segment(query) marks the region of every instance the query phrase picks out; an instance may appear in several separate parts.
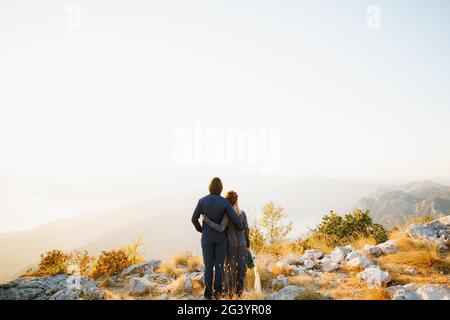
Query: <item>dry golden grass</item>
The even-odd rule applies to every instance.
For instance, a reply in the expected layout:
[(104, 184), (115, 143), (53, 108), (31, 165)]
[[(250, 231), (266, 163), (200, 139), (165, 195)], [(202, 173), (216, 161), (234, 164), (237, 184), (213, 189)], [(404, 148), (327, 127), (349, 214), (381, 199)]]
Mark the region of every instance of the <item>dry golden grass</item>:
[(196, 279), (192, 279), (193, 291), (197, 293), (202, 293), (204, 289), (204, 282), (201, 280)]
[(133, 297), (128, 294), (123, 293), (110, 290), (107, 289), (103, 291), (105, 292), (104, 299), (107, 300), (135, 300), (135, 297)]
[(410, 283), (414, 283), (419, 285), (430, 284), (430, 283), (437, 284), (449, 285), (449, 278), (448, 274), (432, 273), (421, 274), (421, 273), (414, 274), (410, 274), (406, 271), (407, 266), (390, 265), (386, 265), (382, 267), (391, 274), (393, 284), (397, 284), (404, 285)]
[(248, 291), (252, 291), (254, 288), (255, 284), (255, 280), (254, 269), (247, 269), (246, 273), (245, 286), (245, 290)]
[(159, 273), (164, 273), (173, 278), (178, 278), (179, 276), (182, 272), (182, 270), (177, 269), (173, 263), (174, 262), (169, 261), (167, 262), (163, 262), (160, 266), (158, 270), (155, 271)]
[(288, 280), (290, 284), (302, 287), (314, 287), (315, 285), (314, 279), (311, 276), (307, 275), (300, 275), (296, 276), (288, 277)]
[(429, 272), (433, 270), (441, 267), (442, 263), (438, 255), (431, 250), (415, 250), (413, 251), (404, 251), (387, 255), (382, 257), (378, 260), (380, 265), (404, 265), (412, 267), (421, 272)]
[(187, 267), (190, 272), (193, 272), (199, 269), (203, 266), (203, 262), (202, 257), (198, 256), (194, 256), (189, 259), (187, 263)]
[(391, 232), (389, 236), (389, 240), (394, 240), (398, 249), (401, 251), (403, 250), (403, 251), (411, 249), (415, 249), (420, 243), (417, 242), (410, 238), (404, 231), (397, 230), (392, 232)]
[(140, 263), (144, 261), (144, 255), (141, 251), (141, 247), (142, 247), (144, 243), (142, 234), (138, 238), (122, 248), (126, 253), (127, 254), (130, 265), (136, 264)]
[(390, 300), (389, 296), (387, 295), (386, 290), (385, 288), (380, 288), (378, 289), (371, 289), (363, 290), (357, 293), (355, 297), (358, 300)]
[[(203, 266), (203, 259), (199, 256), (193, 256), (188, 252), (181, 252), (173, 256), (171, 260), (165, 262), (160, 266), (159, 272), (164, 272), (175, 278), (181, 273), (185, 272), (186, 269), (190, 272), (195, 272), (193, 271), (200, 270)], [(180, 270), (179, 266), (185, 267), (185, 270)]]
[[(401, 284), (413, 283), (420, 284), (427, 284), (431, 282), (442, 284), (448, 284), (448, 275), (450, 272), (450, 256), (448, 252), (440, 253), (434, 244), (422, 240), (412, 239), (407, 236), (402, 230), (391, 233), (390, 239), (395, 239), (398, 250), (398, 252), (389, 254), (381, 257), (378, 260), (379, 265), (390, 273), (394, 283)], [(416, 272), (414, 275), (406, 271), (412, 267)]]
[(400, 222), (399, 220), (394, 229), (400, 231), (404, 231), (412, 224), (426, 223), (430, 222), (439, 218), (439, 216), (432, 214), (424, 216), (422, 216), (415, 214), (417, 215), (406, 217), (401, 221)]
[(304, 292), (303, 292), (294, 299), (297, 300), (326, 300), (326, 299), (322, 294), (315, 290), (316, 289), (306, 287)]
[(245, 291), (241, 297), (242, 300), (264, 300), (265, 298), (265, 297), (264, 293), (259, 293), (253, 290), (248, 290), (250, 291)]
[(267, 245), (261, 248), (257, 253), (258, 256), (265, 255), (270, 255), (280, 257), (286, 256), (290, 254), (303, 254), (304, 250), (305, 250), (303, 241), (298, 241), (284, 242), (276, 243), (271, 245)]
[(256, 267), (259, 274), (261, 284), (261, 288), (264, 289), (270, 289), (271, 287), (271, 283), (274, 277), (274, 276), (267, 268), (264, 264), (258, 261), (256, 261)]
[(192, 293), (192, 290), (187, 290), (184, 285), (185, 277), (185, 275), (183, 275), (174, 280), (169, 284), (167, 285), (165, 289), (168, 293), (175, 294), (188, 294)]
[(291, 267), (287, 265), (282, 265), (280, 266), (275, 266), (271, 267), (270, 272), (273, 276), (275, 278), (281, 275), (288, 276), (289, 276), (293, 275), (293, 271)]
[(333, 251), (334, 247), (328, 245), (326, 239), (324, 239), (324, 236), (317, 236), (311, 235), (313, 236), (308, 237), (306, 245), (309, 248), (315, 249), (322, 252), (327, 254)]
[(364, 270), (365, 268), (361, 266), (349, 266), (345, 264), (344, 264), (340, 266), (339, 271), (345, 273), (355, 276), (356, 276), (356, 274)]
[(357, 239), (352, 241), (351, 244), (355, 249), (360, 250), (364, 249), (364, 246), (368, 244), (371, 245), (376, 245), (377, 243), (377, 242), (374, 238), (370, 237), (361, 237)]
[(393, 266), (407, 266), (416, 269), (418, 273), (427, 274), (431, 274), (437, 272), (450, 273), (450, 258), (448, 253), (440, 253), (434, 244), (419, 240), (415, 240), (408, 237), (404, 233), (400, 232), (395, 234), (395, 238), (398, 252), (382, 256), (378, 261), (380, 265), (393, 268)]
[(172, 258), (175, 265), (180, 265), (185, 266), (187, 267), (189, 262), (192, 258), (192, 256), (189, 252), (185, 251), (177, 254)]
[(368, 289), (365, 282), (352, 275), (345, 275), (333, 273), (329, 273), (320, 278), (317, 282), (318, 291), (323, 294), (328, 293), (332, 295), (334, 299), (339, 300), (386, 300), (388, 297), (385, 292), (385, 288), (375, 289)]

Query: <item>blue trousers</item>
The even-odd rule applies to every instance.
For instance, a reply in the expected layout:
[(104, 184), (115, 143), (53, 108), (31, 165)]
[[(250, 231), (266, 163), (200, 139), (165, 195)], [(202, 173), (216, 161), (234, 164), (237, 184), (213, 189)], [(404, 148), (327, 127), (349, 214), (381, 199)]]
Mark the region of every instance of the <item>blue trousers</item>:
[[(224, 265), (225, 259), (227, 252), (227, 241), (225, 237), (225, 241), (214, 241), (211, 239), (207, 240), (203, 239), (201, 243), (202, 248), (203, 260), (205, 268), (204, 271), (204, 280), (205, 288), (204, 295), (206, 299), (210, 299), (214, 296), (220, 296), (222, 292), (222, 286), (224, 270)], [(214, 287), (213, 284), (213, 278), (214, 280)]]

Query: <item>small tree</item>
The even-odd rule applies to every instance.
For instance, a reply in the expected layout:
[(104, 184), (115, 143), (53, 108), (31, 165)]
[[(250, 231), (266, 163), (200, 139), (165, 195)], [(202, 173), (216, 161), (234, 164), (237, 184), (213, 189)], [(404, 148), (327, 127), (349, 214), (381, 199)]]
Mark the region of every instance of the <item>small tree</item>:
[(275, 205), (272, 201), (264, 205), (262, 214), (261, 225), (265, 232), (265, 237), (269, 245), (274, 245), (272, 244), (278, 243), (284, 240), (288, 234), (292, 229), (292, 222), (285, 223), (286, 215), (283, 208), (275, 206)]
[(48, 276), (52, 276), (67, 273), (68, 263), (70, 256), (66, 254), (60, 250), (55, 250), (55, 249), (40, 255), (41, 259), (37, 270), (33, 270), (33, 268), (28, 269), (22, 276), (23, 277)]
[(95, 280), (103, 276), (111, 276), (120, 273), (124, 269), (131, 265), (127, 254), (124, 249), (117, 249), (119, 250), (102, 251), (101, 255), (97, 259), (92, 272), (92, 276)]
[(265, 245), (265, 238), (263, 233), (258, 224), (255, 224), (254, 226), (250, 228), (250, 242), (253, 250), (257, 253), (261, 252)]

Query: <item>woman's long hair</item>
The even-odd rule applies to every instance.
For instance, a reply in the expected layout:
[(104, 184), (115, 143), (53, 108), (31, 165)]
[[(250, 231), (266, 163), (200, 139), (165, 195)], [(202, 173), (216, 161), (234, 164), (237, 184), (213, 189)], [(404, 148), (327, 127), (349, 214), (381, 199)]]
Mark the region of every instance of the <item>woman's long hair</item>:
[(234, 206), (237, 202), (238, 198), (238, 194), (235, 191), (231, 190), (226, 193), (225, 198), (226, 199)]

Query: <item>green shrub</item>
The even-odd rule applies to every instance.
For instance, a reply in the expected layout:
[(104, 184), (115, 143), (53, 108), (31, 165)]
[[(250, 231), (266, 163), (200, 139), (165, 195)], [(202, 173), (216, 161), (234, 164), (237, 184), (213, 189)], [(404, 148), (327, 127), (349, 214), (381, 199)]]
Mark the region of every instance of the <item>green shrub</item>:
[(373, 222), (369, 215), (369, 210), (363, 211), (357, 209), (354, 212), (341, 216), (332, 211), (329, 215), (325, 215), (322, 219), (322, 222), (313, 231), (312, 236), (321, 239), (331, 246), (342, 245), (347, 245), (361, 238), (373, 238), (378, 243), (386, 241), (388, 237), (388, 233), (382, 225), (373, 223)]

